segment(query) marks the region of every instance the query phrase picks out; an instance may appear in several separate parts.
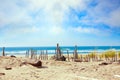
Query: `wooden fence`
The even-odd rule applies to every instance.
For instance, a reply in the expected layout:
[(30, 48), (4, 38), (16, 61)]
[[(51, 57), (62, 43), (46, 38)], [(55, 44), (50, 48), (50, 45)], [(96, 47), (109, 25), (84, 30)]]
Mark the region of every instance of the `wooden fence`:
[[(109, 50), (105, 52), (101, 53), (97, 53), (97, 51), (94, 51), (88, 54), (79, 54), (79, 52), (77, 50), (77, 45), (75, 45), (75, 50), (73, 51), (73, 55), (70, 55), (69, 50), (66, 50), (67, 55), (63, 55), (65, 54), (62, 52), (60, 47), (58, 43), (55, 51), (55, 55), (53, 56), (55, 56), (55, 60), (59, 60), (64, 61), (64, 60), (71, 61), (71, 60), (77, 62), (89, 62), (93, 61), (91, 62), (96, 61), (104, 61), (102, 60), (107, 61), (115, 61), (113, 62), (120, 60), (120, 52), (112, 51), (114, 50)], [(26, 51), (25, 57), (33, 59), (48, 60), (48, 51), (46, 50), (37, 50), (39, 51), (35, 50), (29, 49), (31, 50)], [(3, 47), (2, 56), (5, 56), (5, 47)]]
[(25, 57), (33, 59), (37, 59), (44, 60), (48, 60), (48, 53), (46, 49), (46, 51), (42, 50), (41, 51), (33, 50), (30, 50), (26, 51), (26, 56)]
[[(61, 51), (59, 44), (58, 43), (55, 51), (54, 59), (57, 60), (65, 61), (64, 60), (70, 61), (81, 62), (90, 62), (101, 61), (105, 60), (103, 61), (116, 61), (120, 60), (120, 52), (113, 51), (111, 50), (101, 53), (97, 53), (97, 51), (94, 51), (88, 54), (79, 54), (79, 52), (77, 50), (77, 45), (75, 45), (75, 50), (73, 51), (73, 55), (70, 55), (69, 50), (66, 51), (67, 55), (63, 55), (65, 54)], [(46, 50), (37, 51), (35, 50), (30, 50), (26, 52), (26, 57), (28, 57), (32, 59), (49, 60), (48, 59), (48, 51)], [(65, 58), (67, 59), (64, 59)]]

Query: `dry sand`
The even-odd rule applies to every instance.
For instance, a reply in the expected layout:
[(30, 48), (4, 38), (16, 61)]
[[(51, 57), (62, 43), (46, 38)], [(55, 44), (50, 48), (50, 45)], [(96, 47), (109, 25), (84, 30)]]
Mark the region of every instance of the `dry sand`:
[[(98, 65), (102, 62), (68, 62), (56, 61), (50, 60), (42, 61), (43, 64), (42, 68), (37, 68), (32, 66), (28, 64), (20, 66), (22, 65), (20, 64), (26, 61), (28, 61), (31, 59), (22, 58), (18, 57), (20, 58), (3, 57), (0, 57), (0, 73), (5, 73), (5, 75), (0, 74), (0, 80), (120, 80), (120, 64), (116, 63), (114, 63), (107, 65)], [(5, 67), (12, 67), (12, 69), (10, 70), (5, 70)]]

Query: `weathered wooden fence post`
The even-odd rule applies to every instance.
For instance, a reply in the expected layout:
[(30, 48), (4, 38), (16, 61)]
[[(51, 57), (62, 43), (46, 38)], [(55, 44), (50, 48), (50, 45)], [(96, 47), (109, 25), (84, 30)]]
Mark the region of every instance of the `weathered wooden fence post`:
[(31, 60), (33, 55), (32, 54), (32, 50), (30, 50), (31, 58)]
[(3, 47), (2, 57), (3, 56), (5, 56), (5, 47)]
[(69, 51), (67, 50), (68, 57), (68, 61), (70, 61), (69, 56)]
[(115, 61), (117, 61), (118, 57), (118, 55), (116, 51), (115, 53)]
[(30, 49), (29, 51), (28, 49), (28, 59), (29, 57)]
[(39, 56), (39, 59), (42, 60), (48, 60), (48, 54), (47, 49), (45, 54), (44, 50), (41, 50), (41, 52)]
[(55, 57), (57, 60), (57, 49), (55, 49)]
[(83, 57), (81, 53), (80, 57), (81, 63), (83, 61)]
[(35, 58), (37, 61), (37, 51), (38, 50), (34, 51)]
[(48, 60), (48, 53), (46, 49), (46, 60)]
[(29, 58), (29, 52), (31, 51), (28, 51), (30, 50), (26, 51), (26, 56), (24, 57)]
[(42, 60), (42, 51), (38, 52), (41, 53), (39, 55), (39, 59)]
[(34, 52), (31, 48), (31, 59), (35, 58), (34, 57)]
[(61, 55), (61, 51), (58, 43), (57, 42), (57, 47), (56, 51), (57, 49), (56, 54), (56, 60), (60, 60), (62, 53)]
[(77, 58), (78, 59), (77, 47), (77, 45), (75, 45), (74, 56), (74, 62)]
[(40, 50), (39, 52), (39, 56), (38, 54), (40, 60)]
[(27, 53), (28, 55), (28, 51), (26, 51), (25, 55), (26, 59), (28, 57)]
[(43, 60), (43, 51), (41, 49), (41, 60)]
[(89, 54), (88, 53), (88, 57), (89, 63), (91, 59)]
[(43, 49), (43, 60), (45, 60), (45, 56), (44, 51)]

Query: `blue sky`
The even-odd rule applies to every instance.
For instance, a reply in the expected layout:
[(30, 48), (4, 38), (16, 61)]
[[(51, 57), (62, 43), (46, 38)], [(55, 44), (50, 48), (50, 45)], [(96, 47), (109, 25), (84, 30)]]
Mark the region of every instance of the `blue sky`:
[(51, 46), (55, 46), (57, 42), (61, 44), (59, 45), (68, 46), (72, 46), (76, 45), (83, 46), (100, 46), (100, 45), (104, 46), (108, 45), (109, 46), (120, 46), (120, 0), (0, 0), (0, 46)]

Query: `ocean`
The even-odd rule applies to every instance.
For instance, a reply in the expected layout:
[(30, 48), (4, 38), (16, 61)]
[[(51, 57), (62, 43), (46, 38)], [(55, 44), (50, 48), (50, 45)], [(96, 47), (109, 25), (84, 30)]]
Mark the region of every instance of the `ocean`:
[[(49, 47), (5, 47), (5, 54), (10, 55), (25, 55), (26, 51), (30, 50), (33, 49), (31, 50), (36, 50), (38, 53), (39, 55), (41, 50), (45, 50), (46, 51), (47, 49), (49, 55), (50, 54), (55, 54), (55, 51), (56, 47), (55, 46), (51, 47), (53, 46)], [(110, 50), (120, 51), (120, 46), (77, 46), (77, 50), (79, 54), (86, 54), (90, 53), (94, 51), (98, 51), (96, 52), (101, 53), (105, 51)], [(75, 46), (60, 46), (61, 51), (65, 54), (66, 54), (68, 49), (69, 53), (73, 53), (74, 49), (75, 51)], [(0, 47), (0, 53), (2, 53), (2, 49), (4, 48)]]

